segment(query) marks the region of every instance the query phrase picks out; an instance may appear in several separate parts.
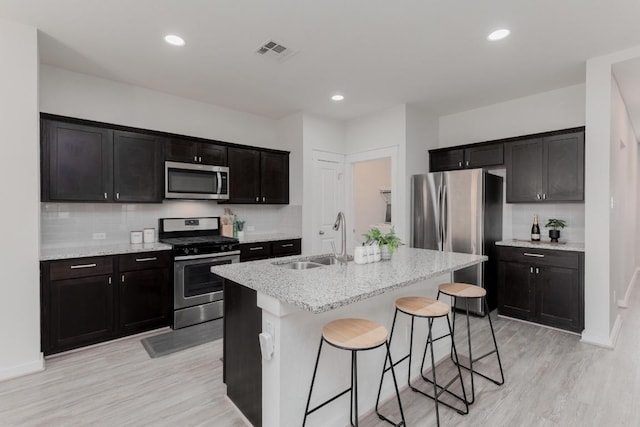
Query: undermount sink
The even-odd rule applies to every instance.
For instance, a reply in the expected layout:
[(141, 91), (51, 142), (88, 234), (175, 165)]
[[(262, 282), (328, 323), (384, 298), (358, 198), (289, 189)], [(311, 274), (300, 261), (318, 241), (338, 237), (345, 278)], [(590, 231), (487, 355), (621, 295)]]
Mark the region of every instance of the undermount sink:
[(281, 267), (296, 270), (302, 270), (314, 268), (321, 267), (324, 265), (316, 262), (304, 261), (298, 261), (296, 262), (292, 262), (281, 264), (275, 264)]
[(312, 258), (308, 261), (324, 265), (333, 265), (338, 263), (338, 261), (335, 257), (331, 256), (324, 256), (320, 257)]

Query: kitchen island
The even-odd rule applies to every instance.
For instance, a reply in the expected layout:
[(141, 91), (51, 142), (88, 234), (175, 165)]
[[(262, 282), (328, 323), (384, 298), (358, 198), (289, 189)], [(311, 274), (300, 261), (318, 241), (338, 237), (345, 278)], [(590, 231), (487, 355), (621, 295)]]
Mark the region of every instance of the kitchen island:
[[(312, 258), (300, 256), (212, 267), (212, 272), (225, 278), (225, 372), (228, 396), (253, 423), (268, 426), (297, 426), (301, 425), (317, 349), (323, 324), (339, 318), (356, 317), (371, 319), (391, 329), (395, 299), (409, 295), (437, 296), (437, 284), (450, 280), (451, 272), (488, 260), (485, 256), (435, 251), (402, 247), (394, 255), (392, 260), (362, 265), (351, 262), (345, 265), (330, 265), (304, 270), (289, 269), (283, 264)], [(326, 346), (321, 357), (312, 404), (349, 386), (350, 356), (345, 352)], [(373, 409), (385, 351), (381, 348), (361, 354), (358, 361), (359, 398), (360, 416)], [(345, 397), (309, 417), (307, 425), (348, 425), (349, 399)], [(408, 348), (408, 320), (399, 318), (391, 355), (396, 357)], [(273, 351), (269, 360), (248, 354), (259, 349), (257, 333), (262, 331), (273, 336)], [(437, 358), (448, 355), (449, 343), (443, 339), (435, 347)], [(401, 386), (407, 382), (407, 366), (399, 365), (398, 380)], [(415, 337), (425, 337), (427, 325), (416, 321)], [(393, 395), (392, 381), (385, 381), (383, 399)], [(446, 322), (435, 322), (436, 335), (444, 330)], [(413, 372), (417, 372), (420, 357), (415, 357)], [(260, 393), (252, 395), (251, 384), (259, 389)], [(413, 351), (422, 351), (417, 344)]]

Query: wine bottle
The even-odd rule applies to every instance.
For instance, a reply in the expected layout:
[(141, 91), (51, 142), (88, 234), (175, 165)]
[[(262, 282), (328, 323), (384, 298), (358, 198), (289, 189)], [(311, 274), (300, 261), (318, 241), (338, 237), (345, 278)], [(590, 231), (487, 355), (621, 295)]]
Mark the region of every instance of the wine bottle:
[(540, 230), (538, 222), (538, 216), (534, 214), (533, 226), (532, 224), (531, 233), (531, 240), (534, 241), (540, 241)]

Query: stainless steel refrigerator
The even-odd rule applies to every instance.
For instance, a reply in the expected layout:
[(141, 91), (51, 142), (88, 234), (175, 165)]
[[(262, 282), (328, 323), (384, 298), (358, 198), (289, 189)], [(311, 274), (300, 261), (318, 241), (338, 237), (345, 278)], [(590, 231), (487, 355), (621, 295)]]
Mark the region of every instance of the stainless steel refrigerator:
[[(482, 285), (487, 291), (487, 300), (491, 311), (497, 306), (497, 267), (495, 242), (502, 239), (503, 178), (479, 169), (441, 172), (413, 176), (411, 247), (485, 255), (489, 257), (488, 261), (468, 268), (455, 271), (453, 281)], [(470, 305), (470, 311), (484, 316), (484, 308), (478, 299)], [(465, 305), (458, 300), (457, 308), (464, 309)]]

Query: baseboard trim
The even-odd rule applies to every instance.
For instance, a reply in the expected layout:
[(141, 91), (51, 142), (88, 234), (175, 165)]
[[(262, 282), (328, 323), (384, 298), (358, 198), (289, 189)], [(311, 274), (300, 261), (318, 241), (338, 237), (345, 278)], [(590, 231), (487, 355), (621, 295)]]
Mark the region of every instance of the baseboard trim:
[(44, 370), (44, 358), (42, 353), (39, 353), (38, 359), (36, 360), (6, 368), (0, 370), (0, 381), (3, 381), (42, 371)]
[(631, 295), (640, 274), (640, 268), (636, 268), (632, 277), (627, 287), (624, 298), (617, 301), (618, 307), (623, 308), (629, 308)]
[(618, 314), (615, 321), (610, 333), (609, 337), (605, 338), (595, 336), (587, 334), (583, 332), (581, 342), (592, 345), (608, 349), (614, 349), (621, 330), (622, 324), (622, 317)]

